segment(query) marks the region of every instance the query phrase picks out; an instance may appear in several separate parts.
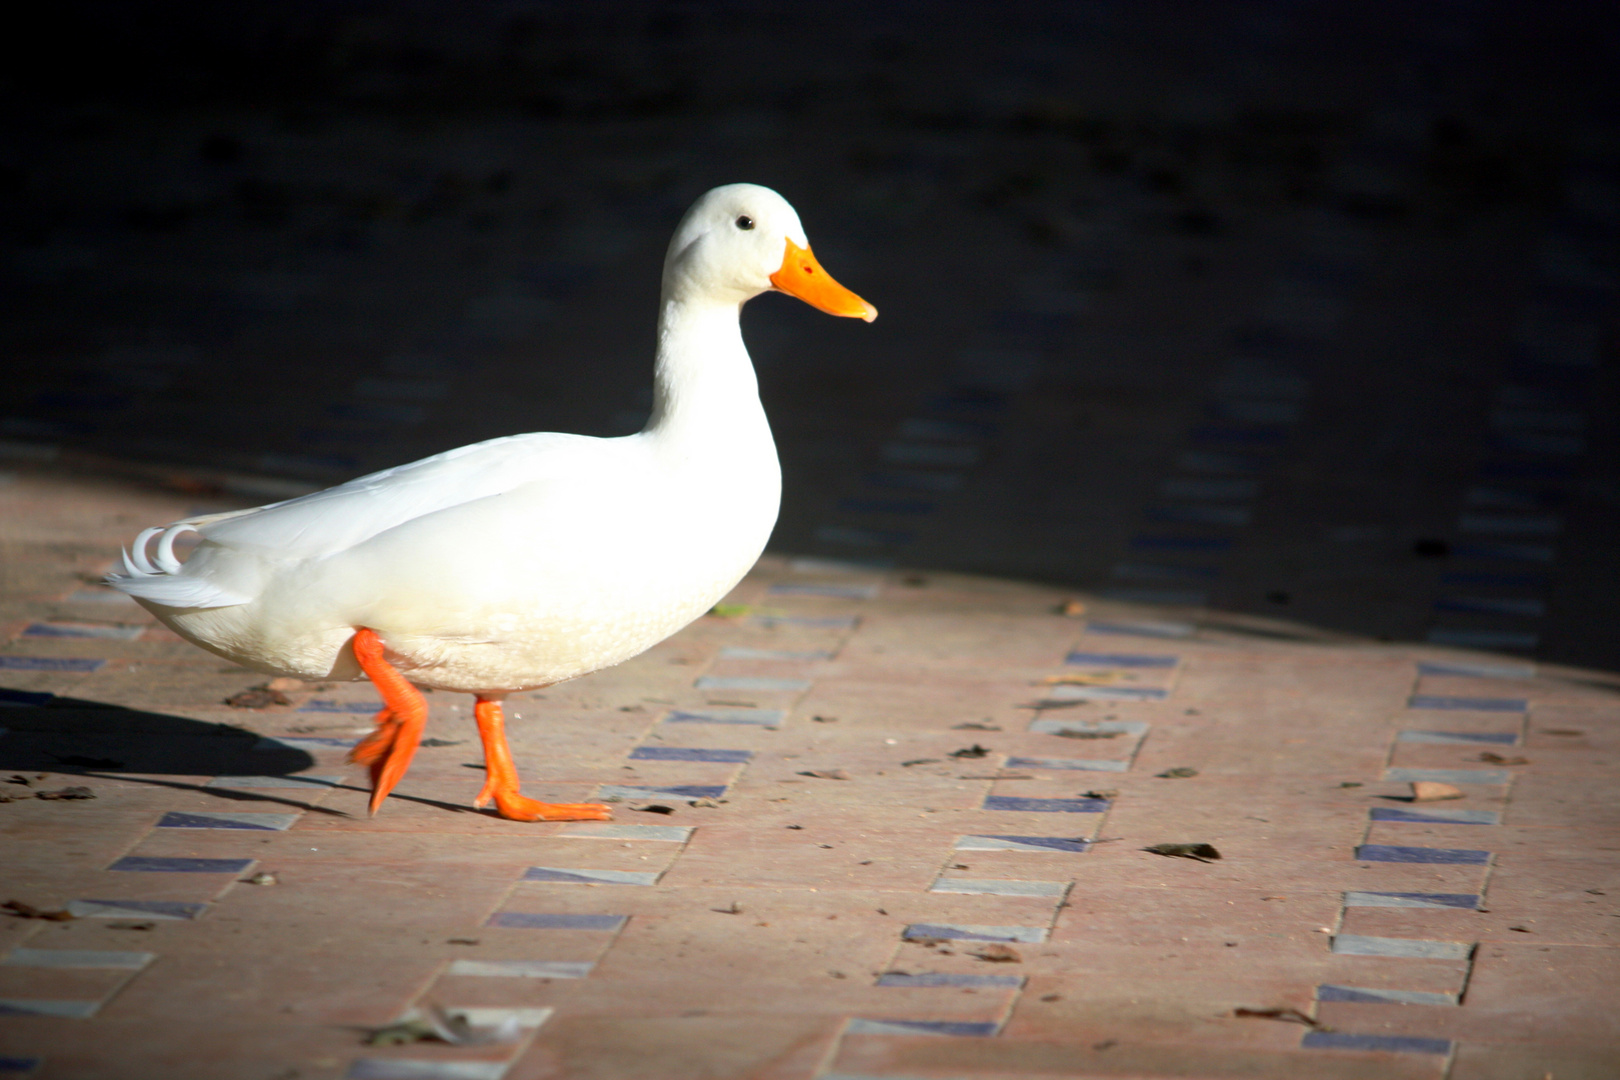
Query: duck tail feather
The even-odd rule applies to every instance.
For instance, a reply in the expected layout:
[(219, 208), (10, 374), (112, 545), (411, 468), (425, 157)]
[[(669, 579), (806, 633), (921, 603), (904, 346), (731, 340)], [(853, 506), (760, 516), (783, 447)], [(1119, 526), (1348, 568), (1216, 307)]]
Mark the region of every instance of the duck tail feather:
[[(109, 573), (104, 580), (108, 585), (136, 598), (168, 607), (181, 608), (214, 608), (232, 606), (248, 602), (251, 597), (199, 576), (184, 574), (185, 566), (174, 553), (174, 543), (182, 533), (197, 530), (189, 521), (167, 526), (142, 530), (131, 549), (121, 552), (122, 572)], [(157, 538), (155, 557), (147, 553), (154, 537)]]

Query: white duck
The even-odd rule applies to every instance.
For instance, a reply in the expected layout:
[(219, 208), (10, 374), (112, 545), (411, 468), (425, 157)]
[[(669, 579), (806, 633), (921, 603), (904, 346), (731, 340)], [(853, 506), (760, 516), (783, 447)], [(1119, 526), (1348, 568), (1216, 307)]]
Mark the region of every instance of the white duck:
[[(619, 439), (540, 432), (494, 439), (360, 478), (328, 490), (261, 508), (196, 517), (142, 532), (109, 584), (129, 594), (187, 640), (251, 669), (308, 680), (370, 678), (384, 699), (375, 730), (350, 756), (372, 767), (372, 813), (407, 771), (428, 713), (418, 686), (474, 693), (488, 778), (474, 805), (493, 801), (500, 816), (524, 821), (608, 818), (607, 806), (550, 804), (523, 797), (504, 733), (501, 701), (508, 693), (544, 687), (620, 663), (654, 645), (708, 610), (744, 576), (764, 548), (778, 513), (781, 472), (738, 321), (742, 303), (774, 287), (835, 315), (875, 319), (876, 309), (829, 277), (814, 259), (795, 210), (770, 188), (736, 183), (709, 191), (683, 217), (667, 252), (662, 281), (653, 411), (643, 432)], [(184, 564), (174, 554), (175, 539), (192, 530), (203, 538)]]

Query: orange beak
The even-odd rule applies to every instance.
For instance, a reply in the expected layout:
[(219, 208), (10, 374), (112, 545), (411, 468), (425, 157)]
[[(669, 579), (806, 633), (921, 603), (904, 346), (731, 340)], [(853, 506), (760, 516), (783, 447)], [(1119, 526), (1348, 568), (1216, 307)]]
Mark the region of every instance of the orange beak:
[(789, 237), (781, 268), (769, 278), (776, 289), (800, 299), (821, 311), (837, 316), (858, 317), (868, 322), (874, 321), (878, 313), (875, 307), (834, 280), (818, 263), (809, 248), (800, 248)]

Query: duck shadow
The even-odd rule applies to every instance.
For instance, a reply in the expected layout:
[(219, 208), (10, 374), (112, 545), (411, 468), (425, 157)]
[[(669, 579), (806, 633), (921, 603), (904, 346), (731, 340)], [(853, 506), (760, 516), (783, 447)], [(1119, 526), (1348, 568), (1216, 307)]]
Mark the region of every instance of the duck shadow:
[[(313, 788), (367, 789), (339, 782), (297, 775), (317, 765), (313, 756), (302, 749), (232, 724), (215, 723), (82, 699), (0, 689), (0, 703), (13, 707), (0, 708), (0, 773), (39, 773), (107, 779), (198, 792), (228, 802), (277, 804), (333, 816), (351, 817), (343, 811), (314, 805), (289, 792), (284, 794), (207, 786), (194, 778), (227, 776), (294, 777)], [(390, 796), (458, 812), (468, 811), (467, 807), (395, 792)]]

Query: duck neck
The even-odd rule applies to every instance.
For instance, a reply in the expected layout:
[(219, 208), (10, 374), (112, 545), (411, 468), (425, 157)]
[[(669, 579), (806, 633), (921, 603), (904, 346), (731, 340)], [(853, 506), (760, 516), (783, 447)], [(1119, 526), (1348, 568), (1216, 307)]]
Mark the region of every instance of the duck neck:
[(680, 441), (699, 440), (711, 445), (735, 442), (727, 436), (757, 437), (761, 429), (767, 442), (769, 437), (754, 371), (741, 337), (738, 304), (666, 297), (661, 305), (652, 409), (646, 431), (661, 437)]

